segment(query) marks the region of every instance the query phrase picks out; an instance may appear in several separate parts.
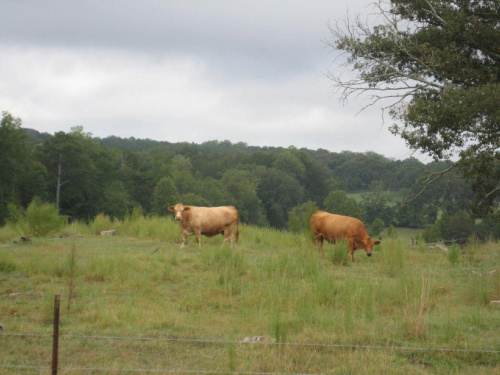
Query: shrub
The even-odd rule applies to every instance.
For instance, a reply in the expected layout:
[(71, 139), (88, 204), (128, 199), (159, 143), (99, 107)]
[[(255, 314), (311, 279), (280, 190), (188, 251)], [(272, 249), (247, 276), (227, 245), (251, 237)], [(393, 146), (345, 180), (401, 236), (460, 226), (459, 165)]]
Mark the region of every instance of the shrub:
[(112, 224), (111, 220), (109, 216), (102, 213), (99, 213), (94, 219), (94, 221), (90, 224), (90, 228), (93, 234), (99, 235), (101, 231), (110, 230), (112, 226)]
[(289, 228), (292, 233), (309, 233), (310, 219), (311, 217), (318, 209), (317, 205), (312, 201), (308, 201), (291, 209), (288, 214), (289, 218)]
[(33, 234), (40, 237), (46, 236), (50, 233), (61, 229), (65, 223), (65, 217), (60, 215), (55, 205), (47, 203), (44, 203), (37, 198), (34, 198), (27, 208), (26, 210), (13, 205), (9, 205), (9, 223), (15, 230), (23, 235), (28, 235)]
[(378, 218), (376, 218), (372, 224), (370, 230), (370, 235), (373, 237), (379, 237), (382, 232), (384, 228), (384, 223), (382, 219)]
[(397, 235), (395, 227), (392, 225), (390, 225), (387, 229), (387, 237), (393, 239), (397, 238)]
[(454, 244), (448, 248), (447, 258), (452, 265), (456, 265), (459, 262), (461, 253), (461, 246), (457, 244)]
[(441, 235), (439, 226), (435, 224), (428, 224), (425, 229), (423, 233), (423, 237), (426, 242), (429, 243), (434, 243), (439, 241), (442, 239), (442, 235)]

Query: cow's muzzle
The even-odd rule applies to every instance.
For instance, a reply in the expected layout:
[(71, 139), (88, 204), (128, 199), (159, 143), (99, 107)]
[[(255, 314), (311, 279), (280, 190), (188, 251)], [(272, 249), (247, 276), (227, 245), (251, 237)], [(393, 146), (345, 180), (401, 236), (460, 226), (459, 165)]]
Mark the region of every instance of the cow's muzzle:
[(175, 219), (177, 221), (181, 221), (182, 217), (180, 216), (176, 216)]
[(367, 253), (367, 256), (370, 257), (372, 256), (372, 253)]

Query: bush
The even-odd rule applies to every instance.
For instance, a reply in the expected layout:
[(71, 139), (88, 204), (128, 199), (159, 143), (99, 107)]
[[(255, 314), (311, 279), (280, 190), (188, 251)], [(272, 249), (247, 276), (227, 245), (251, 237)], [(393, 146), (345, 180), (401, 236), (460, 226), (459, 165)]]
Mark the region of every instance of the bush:
[(453, 266), (457, 264), (459, 262), (460, 258), (461, 250), (462, 250), (460, 245), (456, 244), (454, 244), (448, 248), (448, 250), (447, 257), (449, 261)]
[(390, 225), (387, 229), (387, 237), (393, 239), (397, 238), (397, 235), (395, 227), (392, 225)]
[(317, 205), (313, 201), (308, 201), (291, 209), (288, 214), (289, 218), (289, 228), (292, 233), (309, 233), (310, 229), (310, 221), (311, 217), (318, 209)]
[(92, 223), (89, 226), (93, 234), (98, 235), (99, 235), (101, 231), (110, 230), (112, 229), (112, 222), (110, 217), (109, 216), (102, 213), (99, 213), (94, 219)]
[(442, 239), (442, 235), (441, 235), (439, 226), (435, 224), (428, 224), (425, 229), (423, 233), (423, 237), (426, 243), (434, 243), (439, 241)]
[(382, 219), (378, 218), (376, 218), (372, 224), (370, 229), (370, 233), (371, 237), (379, 237), (382, 232), (384, 229), (384, 223)]
[(50, 233), (59, 230), (64, 226), (66, 217), (60, 215), (55, 205), (41, 202), (38, 198), (34, 198), (27, 208), (26, 210), (11, 204), (9, 206), (9, 225), (22, 235), (33, 235), (41, 237), (47, 236)]

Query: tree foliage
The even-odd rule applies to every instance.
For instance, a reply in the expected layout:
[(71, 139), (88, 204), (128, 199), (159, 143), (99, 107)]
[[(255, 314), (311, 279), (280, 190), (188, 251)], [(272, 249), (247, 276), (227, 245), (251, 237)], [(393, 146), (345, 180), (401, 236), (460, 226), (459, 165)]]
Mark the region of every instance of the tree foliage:
[(346, 193), (342, 190), (335, 190), (330, 192), (328, 196), (324, 202), (324, 209), (328, 212), (335, 214), (348, 216), (355, 217), (361, 219), (363, 218), (362, 210), (360, 206), (357, 201), (353, 198), (349, 198)]
[[(154, 214), (161, 216), (167, 216), (168, 212), (168, 206), (174, 205), (178, 203), (180, 199), (180, 197), (173, 180), (171, 177), (163, 177), (158, 183), (154, 189), (152, 206)], [(184, 203), (188, 204), (187, 202)]]
[(311, 217), (318, 209), (317, 205), (312, 201), (308, 201), (292, 208), (289, 212), (289, 228), (291, 232), (296, 233), (310, 233), (310, 221)]
[(26, 207), (37, 194), (40, 199), (46, 198), (46, 188), (47, 172), (44, 166), (34, 159), (32, 149), (29, 143), (28, 137), (21, 127), (22, 123), (21, 119), (15, 117), (8, 112), (2, 112), (2, 118), (0, 122), (0, 225), (4, 223), (5, 218), (7, 215), (7, 206), (9, 203), (20, 204)]
[(393, 133), (401, 136), (411, 148), (428, 154), (436, 160), (458, 158), (454, 166), (471, 185), (476, 197), (475, 207), (477, 212), (486, 212), (493, 208), (495, 200), (500, 194), (500, 50), (500, 2), (496, 0), (394, 0), (388, 1), (378, 0), (375, 24), (361, 21), (360, 17), (331, 27), (333, 39), (329, 44), (332, 48), (345, 52), (344, 66), (355, 70), (355, 77), (344, 78), (340, 73), (330, 75), (341, 94), (343, 100), (361, 93), (369, 95), (371, 105), (380, 102), (396, 122), (390, 129)]
[[(0, 222), (7, 218), (7, 205), (24, 210), (36, 195), (43, 202), (55, 203), (59, 201), (59, 213), (73, 219), (88, 220), (103, 212), (104, 216), (128, 220), (135, 215), (164, 214), (166, 205), (178, 203), (208, 206), (233, 205), (239, 210), (242, 223), (292, 230), (306, 228), (312, 210), (319, 209), (362, 218), (369, 227), (378, 217), (387, 225), (422, 228), (435, 221), (441, 211), (450, 217), (465, 210), (470, 215), (470, 206), (474, 199), (470, 185), (457, 173), (438, 180), (401, 208), (402, 201), (427, 183), (418, 179), (423, 170), (438, 176), (449, 168), (452, 163), (436, 162), (424, 164), (416, 159), (392, 160), (372, 152), (362, 153), (271, 147), (254, 147), (239, 143), (212, 141), (200, 145), (116, 138), (102, 139), (93, 138), (80, 127), (74, 127), (70, 133), (59, 132), (52, 136), (21, 128), (21, 121), (4, 112), (0, 141), (11, 140), (1, 148), (0, 190), (2, 199)], [(474, 234), (482, 239), (498, 236), (497, 215), (482, 216), (481, 227), (476, 228)], [(359, 202), (352, 197), (361, 197)]]

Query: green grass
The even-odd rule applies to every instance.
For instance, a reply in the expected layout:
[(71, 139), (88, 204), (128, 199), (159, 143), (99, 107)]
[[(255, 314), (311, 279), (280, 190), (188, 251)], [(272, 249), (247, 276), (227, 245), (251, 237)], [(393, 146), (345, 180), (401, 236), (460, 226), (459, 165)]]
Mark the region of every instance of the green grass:
[[(76, 223), (64, 230), (68, 233), (84, 236), (61, 239), (34, 239), (28, 243), (13, 244), (8, 234), (0, 234), (0, 321), (4, 326), (0, 346), (0, 373), (48, 373), (48, 369), (21, 370), (13, 366), (50, 366), (53, 304), (55, 294), (61, 294), (60, 374), (118, 374), (114, 369), (173, 370), (177, 371), (222, 372), (344, 374), (450, 374), (500, 374), (500, 353), (440, 351), (432, 350), (438, 348), (499, 351), (500, 308), (489, 301), (500, 299), (500, 247), (499, 243), (471, 244), (453, 265), (441, 250), (412, 247), (406, 239), (384, 239), (369, 259), (362, 250), (355, 252), (355, 263), (334, 262), (335, 246), (325, 243), (325, 260), (306, 236), (248, 226), (240, 227), (240, 245), (233, 248), (221, 246), (223, 237), (203, 238), (200, 250), (191, 236), (185, 249), (179, 249), (180, 233), (176, 223), (169, 218), (136, 219), (129, 222), (112, 222), (100, 217), (98, 222), (88, 226)], [(97, 230), (116, 229), (116, 237), (96, 237)], [(262, 342), (240, 343), (244, 337), (262, 336)], [(37, 334), (45, 336), (16, 336), (21, 333)], [(76, 368), (100, 368), (94, 371)], [(409, 349), (390, 349), (395, 346)]]

